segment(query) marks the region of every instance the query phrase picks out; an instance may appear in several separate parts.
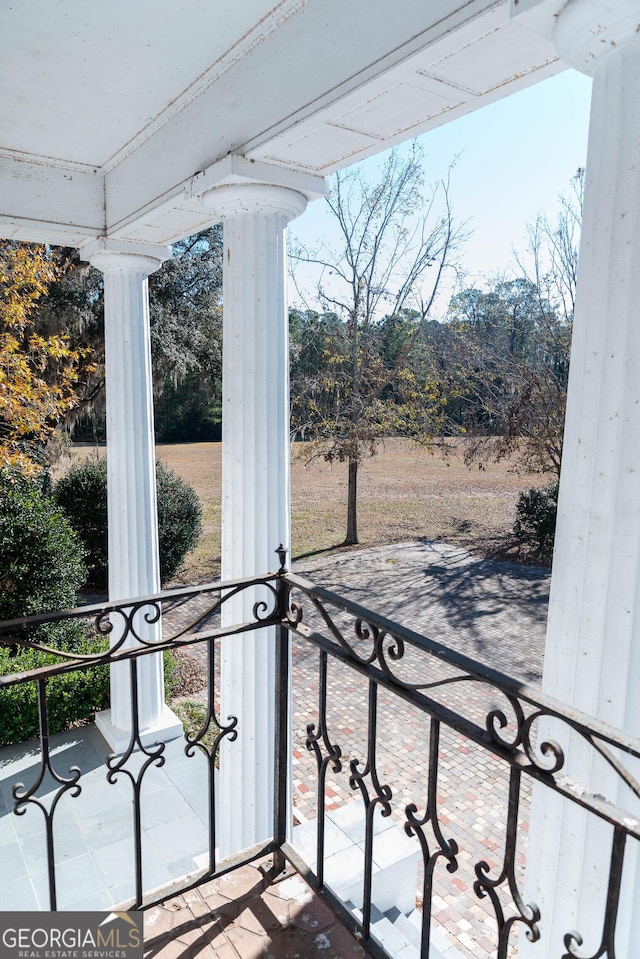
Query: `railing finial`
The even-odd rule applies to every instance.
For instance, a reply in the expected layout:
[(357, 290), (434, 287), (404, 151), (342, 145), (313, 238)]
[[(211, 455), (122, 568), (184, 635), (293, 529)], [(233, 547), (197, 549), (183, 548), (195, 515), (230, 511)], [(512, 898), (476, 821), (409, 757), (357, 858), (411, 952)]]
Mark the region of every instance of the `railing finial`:
[(280, 544), (276, 550), (280, 563), (280, 567), (277, 574), (283, 574), (287, 572), (287, 568), (286, 561), (288, 552), (287, 548)]

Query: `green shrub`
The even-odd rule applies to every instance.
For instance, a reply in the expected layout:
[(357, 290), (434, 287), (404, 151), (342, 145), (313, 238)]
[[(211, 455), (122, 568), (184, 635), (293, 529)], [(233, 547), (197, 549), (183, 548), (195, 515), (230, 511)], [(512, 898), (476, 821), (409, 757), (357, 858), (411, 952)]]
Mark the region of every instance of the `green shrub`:
[[(6, 620), (74, 607), (77, 601), (77, 593), (85, 578), (82, 546), (66, 519), (49, 497), (43, 494), (40, 483), (5, 470), (0, 472), (0, 620)], [(68, 649), (83, 638), (78, 623), (68, 622), (47, 627), (46, 638), (49, 646), (58, 642)], [(44, 640), (41, 635), (29, 637)]]
[[(96, 712), (110, 707), (110, 670), (108, 665), (99, 665), (80, 671), (75, 671), (51, 677), (47, 683), (47, 697), (49, 732), (54, 733), (78, 723), (93, 721)], [(37, 737), (39, 733), (37, 682), (27, 681), (0, 690), (0, 746), (22, 742)], [(60, 662), (55, 656), (31, 650), (20, 650), (15, 657), (10, 655), (9, 648), (0, 648), (0, 676)], [(172, 650), (163, 652), (165, 695), (169, 699), (179, 680), (178, 662)], [(106, 645), (104, 637), (85, 637), (77, 644), (76, 651), (87, 654), (104, 651)]]
[(524, 552), (536, 559), (547, 560), (551, 558), (554, 544), (558, 493), (558, 483), (545, 488), (534, 488), (520, 494), (516, 508), (516, 518), (513, 529), (515, 536)]
[[(49, 732), (55, 733), (79, 722), (92, 720), (96, 711), (109, 708), (109, 665), (102, 665), (81, 671), (75, 671), (51, 677), (47, 683), (47, 696)], [(38, 714), (37, 684), (31, 680), (0, 690), (0, 745), (22, 742), (38, 736), (39, 727)], [(10, 657), (9, 650), (4, 648), (0, 650), (0, 674), (17, 672), (59, 662), (55, 657), (32, 650), (21, 650), (16, 657)], [(90, 653), (104, 650), (105, 639), (84, 638), (77, 646), (77, 652)]]
[[(54, 497), (83, 542), (89, 574), (86, 586), (106, 593), (108, 580), (107, 507), (107, 470), (106, 461), (89, 460), (72, 468), (54, 487)], [(196, 546), (201, 529), (201, 507), (195, 491), (172, 471), (157, 462), (156, 468), (160, 563), (161, 578), (164, 583), (176, 574), (186, 554)]]
[(57, 505), (66, 516), (82, 542), (85, 551), (86, 577), (85, 586), (106, 593), (107, 571), (107, 499), (106, 495), (107, 473), (106, 460), (88, 460), (75, 466), (54, 485), (53, 497)]
[[(57, 509), (53, 500), (42, 492), (41, 484), (5, 471), (0, 471), (0, 621), (56, 611), (77, 606), (77, 592), (86, 579), (83, 549), (67, 518)], [(109, 707), (109, 665), (101, 665), (52, 677), (47, 682), (47, 697), (49, 730), (52, 734), (79, 722), (92, 721), (95, 712)], [(39, 732), (37, 684), (30, 680), (0, 690), (0, 746), (36, 738)], [(108, 638), (87, 635), (87, 627), (78, 619), (21, 631), (21, 637), (60, 650), (88, 654), (105, 651)], [(56, 656), (38, 651), (0, 645), (0, 675), (7, 675), (61, 662)], [(170, 696), (179, 679), (178, 662), (172, 650), (163, 654), (166, 695)]]
[(176, 575), (185, 557), (197, 544), (202, 528), (200, 502), (194, 489), (172, 471), (165, 467), (158, 461), (156, 465), (160, 562), (162, 582), (166, 582)]
[[(82, 548), (68, 521), (42, 491), (41, 484), (7, 471), (0, 471), (0, 621), (61, 610), (77, 605), (77, 592), (86, 577)], [(108, 705), (109, 686), (108, 666), (93, 671), (60, 675), (48, 681), (48, 693), (50, 731), (57, 731), (77, 721), (90, 718), (95, 710)], [(38, 734), (38, 719), (36, 683), (28, 682), (0, 690), (0, 744), (23, 741)], [(76, 620), (41, 626), (21, 635), (26, 639), (69, 652), (92, 652), (104, 647), (104, 640), (87, 640), (82, 624)], [(0, 675), (19, 672), (58, 661), (56, 657), (36, 651), (19, 649), (14, 657), (8, 647), (0, 645)]]

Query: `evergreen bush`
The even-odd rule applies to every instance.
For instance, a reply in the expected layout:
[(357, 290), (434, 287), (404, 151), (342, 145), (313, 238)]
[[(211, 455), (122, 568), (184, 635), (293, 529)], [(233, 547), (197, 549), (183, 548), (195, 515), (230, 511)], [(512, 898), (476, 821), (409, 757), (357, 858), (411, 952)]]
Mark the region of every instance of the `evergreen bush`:
[(53, 487), (53, 497), (58, 507), (65, 515), (83, 544), (85, 553), (86, 575), (84, 586), (99, 592), (107, 592), (107, 498), (106, 494), (107, 474), (106, 460), (87, 460), (71, 468)]
[[(105, 593), (108, 587), (107, 494), (107, 471), (106, 460), (88, 460), (74, 467), (53, 487), (56, 502), (66, 515), (84, 545), (88, 570), (87, 587)], [(175, 576), (186, 554), (196, 546), (201, 530), (201, 508), (197, 495), (191, 486), (158, 461), (156, 467), (160, 566), (161, 578), (163, 583)]]
[[(49, 497), (43, 493), (41, 483), (2, 469), (0, 476), (0, 620), (8, 620), (60, 610), (77, 605), (77, 593), (85, 578), (82, 546), (67, 521)], [(96, 710), (108, 707), (109, 689), (109, 670), (105, 666), (84, 672), (73, 672), (51, 678), (47, 684), (50, 732), (55, 732), (79, 721), (90, 719)], [(36, 736), (38, 732), (37, 687), (36, 682), (25, 682), (0, 690), (0, 744), (19, 742)], [(88, 639), (81, 622), (73, 620), (43, 626), (21, 634), (25, 639), (68, 652), (93, 652), (104, 646), (104, 640)], [(15, 673), (61, 661), (54, 656), (37, 651), (0, 645), (0, 675)]]
[[(6, 620), (74, 607), (85, 576), (82, 545), (67, 520), (49, 497), (43, 491), (41, 482), (27, 479), (18, 473), (0, 469), (0, 620)], [(80, 640), (76, 623), (62, 623), (47, 628), (50, 640), (56, 638), (68, 644)]]
[[(49, 732), (54, 733), (81, 722), (92, 721), (96, 711), (109, 708), (109, 665), (102, 665), (79, 671), (69, 672), (51, 677), (47, 682), (47, 696)], [(18, 743), (37, 737), (39, 730), (37, 685), (36, 681), (26, 681), (0, 690), (0, 745)], [(0, 674), (20, 672), (38, 667), (61, 662), (56, 657), (33, 650), (21, 651), (13, 658), (7, 648), (1, 648), (0, 653)], [(73, 650), (87, 654), (104, 650), (105, 639), (83, 637)]]
[(527, 492), (520, 493), (516, 509), (516, 518), (513, 529), (515, 536), (523, 551), (535, 559), (544, 560), (550, 559), (553, 552), (555, 533), (558, 493), (558, 483), (543, 488), (532, 488)]

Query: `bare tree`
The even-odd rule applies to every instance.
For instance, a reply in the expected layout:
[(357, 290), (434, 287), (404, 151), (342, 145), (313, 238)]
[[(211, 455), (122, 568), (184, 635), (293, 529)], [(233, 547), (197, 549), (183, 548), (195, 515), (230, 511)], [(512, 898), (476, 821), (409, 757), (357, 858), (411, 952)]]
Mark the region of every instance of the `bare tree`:
[[(433, 381), (411, 368), (410, 358), (447, 268), (452, 268), (466, 230), (454, 220), (450, 200), (450, 176), (425, 193), (422, 154), (415, 143), (408, 158), (404, 159), (396, 149), (390, 153), (377, 182), (369, 182), (360, 166), (337, 174), (327, 204), (339, 228), (340, 242), (334, 249), (323, 245), (318, 251), (293, 250), (293, 260), (315, 266), (320, 273), (314, 298), (322, 313), (337, 318), (336, 332), (325, 348), (325, 361), (321, 370), (298, 387), (299, 404), (293, 406), (293, 427), (313, 442), (308, 456), (348, 462), (348, 497), (346, 545), (357, 544), (357, 488), (359, 464), (365, 457), (374, 455), (381, 437), (395, 433), (428, 432), (432, 417), (428, 407), (434, 397)], [(384, 317), (403, 317), (411, 327), (391, 365), (380, 352), (380, 327)]]
[(579, 168), (571, 181), (570, 190), (559, 195), (559, 209), (554, 223), (545, 215), (540, 214), (527, 228), (528, 240), (528, 261), (516, 253), (516, 261), (524, 276), (536, 286), (542, 299), (549, 303), (557, 314), (570, 324), (573, 319), (576, 290), (584, 192), (584, 169)]
[[(457, 337), (453, 340), (462, 382), (459, 391), (467, 399), (467, 416), (464, 423), (468, 436), (466, 459), (480, 461), (516, 455), (523, 470), (559, 475), (561, 459), (582, 212), (583, 172), (580, 168), (572, 179), (571, 190), (559, 196), (559, 209), (554, 222), (540, 214), (528, 227), (528, 256), (515, 255), (522, 275), (513, 281), (497, 280), (488, 291), (466, 290), (451, 300), (450, 314)], [(519, 338), (519, 349), (512, 348)]]

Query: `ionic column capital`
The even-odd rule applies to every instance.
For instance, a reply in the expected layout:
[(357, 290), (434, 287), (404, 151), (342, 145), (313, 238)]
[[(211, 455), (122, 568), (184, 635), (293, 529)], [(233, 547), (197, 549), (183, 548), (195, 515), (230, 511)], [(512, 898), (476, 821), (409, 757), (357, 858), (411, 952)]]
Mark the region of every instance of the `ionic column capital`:
[(257, 182), (251, 183), (226, 184), (214, 188), (203, 194), (200, 201), (206, 210), (214, 212), (223, 219), (233, 216), (249, 215), (260, 216), (277, 216), (289, 221), (302, 214), (307, 207), (307, 198), (299, 191), (280, 186)]
[(593, 76), (598, 63), (632, 41), (640, 42), (640, 9), (637, 0), (570, 0), (558, 16), (554, 34), (555, 47), (561, 59), (578, 71)]
[(145, 277), (158, 270), (164, 261), (170, 258), (171, 252), (169, 247), (150, 244), (139, 244), (128, 241), (120, 241), (108, 238), (99, 238), (89, 242), (80, 248), (80, 255), (82, 260), (88, 262), (103, 273), (109, 272), (126, 273)]

